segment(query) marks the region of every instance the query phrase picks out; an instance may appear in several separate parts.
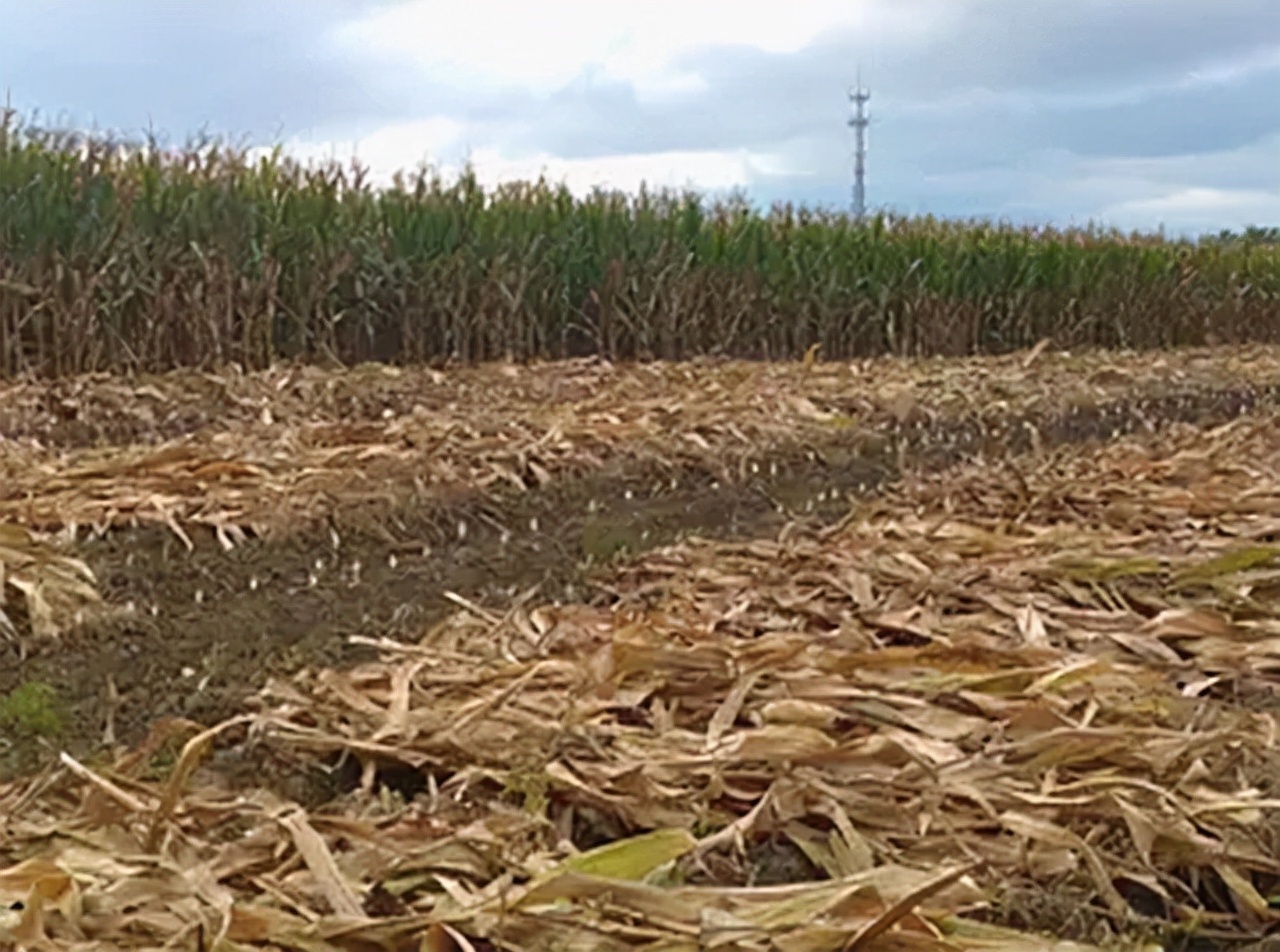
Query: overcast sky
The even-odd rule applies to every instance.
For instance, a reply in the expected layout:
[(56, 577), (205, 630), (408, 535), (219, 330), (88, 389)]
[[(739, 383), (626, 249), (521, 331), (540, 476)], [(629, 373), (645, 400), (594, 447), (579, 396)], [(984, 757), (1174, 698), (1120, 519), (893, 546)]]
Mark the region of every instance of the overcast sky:
[(743, 186), (755, 200), (846, 205), (851, 177), (848, 89), (859, 66), (872, 94), (868, 202), (903, 212), (1155, 228), (1187, 232), (1280, 222), (1280, 0), (562, 0), (0, 0), (0, 85), (20, 112), (133, 133), (150, 126), (179, 140), (203, 128), (266, 143), (278, 140), (302, 155), (359, 157), (381, 174), (426, 160), (450, 170), (469, 154), (485, 181), (547, 174), (580, 190), (598, 184), (633, 190), (639, 182), (718, 189)]

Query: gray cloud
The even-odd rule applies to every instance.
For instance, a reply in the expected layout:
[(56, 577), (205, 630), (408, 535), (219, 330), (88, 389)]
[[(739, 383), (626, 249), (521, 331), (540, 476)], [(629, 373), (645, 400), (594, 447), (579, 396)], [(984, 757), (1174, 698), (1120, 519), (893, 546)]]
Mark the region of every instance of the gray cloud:
[(1278, 195), (1275, 207), (1258, 209), (1265, 216), (1280, 208), (1280, 5), (1271, 0), (1230, 0), (1215, 5), (1212, 17), (1197, 0), (994, 3), (970, 0), (948, 25), (912, 42), (883, 36), (873, 45), (850, 33), (832, 33), (797, 54), (773, 54), (751, 49), (715, 48), (688, 54), (679, 65), (704, 81), (705, 92), (673, 101), (644, 104), (626, 84), (575, 83), (537, 105), (519, 145), (583, 159), (621, 152), (747, 148), (779, 153), (797, 175), (755, 181), (752, 192), (765, 200), (784, 198), (827, 204), (847, 203), (850, 138), (841, 128), (848, 114), (843, 91), (860, 56), (873, 59), (872, 197), (904, 209), (945, 214), (1085, 218), (1119, 201), (1096, 174), (1090, 180), (1094, 192), (1076, 191), (1074, 208), (1038, 195), (1059, 175), (1085, 175), (1091, 161), (1127, 158), (1178, 160), (1179, 180), (1123, 179), (1129, 189), (1148, 183), (1156, 195), (1186, 187), (1270, 190)]
[(535, 154), (584, 159), (638, 153), (745, 149), (779, 156), (787, 173), (757, 175), (749, 187), (755, 197), (844, 205), (849, 183), (846, 87), (860, 59), (873, 92), (870, 199), (909, 211), (1080, 220), (1132, 201), (1155, 200), (1192, 188), (1277, 195), (1258, 215), (1280, 217), (1280, 3), (1268, 0), (1147, 0), (868, 0), (871, 10), (927, 14), (925, 30), (895, 34), (891, 18), (872, 16), (867, 31), (832, 30), (798, 53), (776, 54), (748, 48), (713, 46), (684, 54), (676, 67), (701, 79), (702, 91), (654, 102), (590, 69), (550, 96), (519, 88), (471, 90), (443, 74), (326, 44), (330, 29), (369, 8), (375, 0), (314, 0), (298, 3), (41, 0), (0, 0), (0, 82), (20, 105), (136, 131), (150, 121), (179, 137), (204, 125), (261, 142), (296, 135), (342, 139), (366, 135), (383, 124), (449, 115), (465, 122), (471, 147), (496, 149), (512, 158)]
[(926, 95), (964, 87), (1033, 90), (1105, 90), (1144, 82), (1176, 79), (1208, 64), (1234, 61), (1265, 46), (1280, 44), (1280, 8), (1271, 0), (1217, 0), (1210, 8), (1201, 0), (1074, 0), (1070, 3), (1042, 0), (999, 3), (988, 0), (963, 0), (965, 11), (954, 28), (919, 48), (920, 60), (893, 70), (894, 85), (908, 94)]
[(368, 5), (365, 1), (309, 0), (305, 3), (256, 3), (249, 0), (220, 0), (216, 3), (133, 0), (129, 2), (69, 2), (65, 0), (0, 0), (0, 85), (25, 112), (38, 107), (49, 118), (133, 132), (151, 125), (180, 139), (201, 129), (262, 141), (320, 126), (347, 125), (369, 127), (404, 114), (415, 106), (388, 63), (350, 61), (325, 45), (325, 29)]
[[(880, 139), (904, 142), (926, 167), (945, 157), (970, 164), (999, 157), (1004, 162), (1036, 149), (1063, 148), (1089, 155), (1175, 155), (1204, 148), (1233, 148), (1280, 129), (1280, 58), (1270, 68), (1217, 84), (1177, 87), (1194, 70), (1216, 67), (1267, 49), (1280, 51), (1280, 6), (1249, 2), (1221, 4), (1221, 23), (1213, 19), (1198, 49), (1193, 42), (1203, 25), (1189, 14), (1193, 4), (1170, 0), (1167, 7), (1144, 3), (1071, 5), (1023, 0), (1023, 5), (999, 4), (999, 10), (1020, 10), (997, 38), (992, 27), (994, 3), (978, 5), (948, 36), (896, 55), (876, 69), (873, 105)], [(535, 105), (518, 144), (571, 157), (679, 149), (772, 148), (787, 140), (839, 127), (846, 114), (842, 91), (860, 51), (856, 37), (830, 37), (799, 53), (783, 55), (738, 49), (713, 49), (689, 56), (679, 65), (703, 79), (707, 92), (671, 103), (643, 104), (626, 84), (577, 82)], [(1121, 57), (1116, 33), (1125, 35), (1129, 58)], [(1040, 10), (1070, 12), (1046, 14), (1047, 26), (1032, 15)], [(1098, 24), (1085, 15), (1097, 6)], [(1081, 50), (1081, 60), (1072, 62), (1071, 50)], [(961, 37), (980, 38), (964, 46)]]

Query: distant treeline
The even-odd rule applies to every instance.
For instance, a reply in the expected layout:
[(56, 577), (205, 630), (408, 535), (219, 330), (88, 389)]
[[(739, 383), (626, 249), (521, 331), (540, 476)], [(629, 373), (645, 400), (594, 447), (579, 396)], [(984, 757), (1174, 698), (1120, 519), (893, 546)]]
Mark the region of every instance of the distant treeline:
[(214, 141), (175, 150), (25, 127), (11, 113), (0, 125), (0, 373), (58, 374), (237, 364), (257, 368), (280, 359), (423, 361), (549, 358), (597, 353), (620, 359), (720, 354), (751, 358), (795, 358), (817, 343), (826, 357), (998, 353), (1050, 338), (1058, 345), (1150, 348), (1239, 340), (1280, 340), (1280, 252), (1273, 227), (1196, 242), (1091, 230), (1063, 231), (880, 216), (858, 223), (840, 214), (783, 206), (759, 214), (742, 198), (710, 204), (693, 193), (643, 191), (635, 196), (600, 191), (582, 198), (548, 182), (510, 184), (487, 192), (469, 172), (450, 182), (425, 169), (401, 175), (390, 188), (374, 188), (358, 165), (300, 164), (276, 150), (264, 156)]
[(1264, 245), (1275, 245), (1280, 244), (1280, 226), (1272, 227), (1250, 226), (1239, 232), (1224, 230), (1220, 231), (1217, 235), (1205, 240), (1227, 243), (1241, 242)]

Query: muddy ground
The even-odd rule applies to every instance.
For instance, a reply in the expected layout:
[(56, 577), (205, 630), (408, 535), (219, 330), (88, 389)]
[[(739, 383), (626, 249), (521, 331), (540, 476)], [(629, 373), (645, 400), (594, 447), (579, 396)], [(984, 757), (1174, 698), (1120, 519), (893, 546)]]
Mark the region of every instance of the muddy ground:
[[(536, 491), (393, 511), (334, 512), (326, 525), (279, 540), (253, 540), (227, 553), (210, 536), (198, 535), (192, 552), (167, 528), (119, 530), (82, 542), (81, 553), (94, 570), (108, 602), (134, 609), (130, 615), (94, 625), (22, 658), (16, 645), (0, 642), (0, 695), (27, 681), (52, 684), (66, 728), (58, 744), (84, 756), (107, 741), (135, 742), (157, 718), (175, 714), (209, 724), (238, 710), (267, 677), (311, 664), (342, 664), (360, 656), (347, 640), (352, 634), (410, 636), (457, 607), (444, 596), (447, 591), (484, 604), (536, 592), (537, 599), (608, 599), (607, 589), (594, 584), (594, 569), (617, 555), (667, 544), (688, 533), (720, 538), (769, 536), (790, 520), (835, 520), (848, 513), (851, 500), (899, 477), (903, 468), (939, 468), (979, 454), (1002, 455), (1100, 439), (1180, 422), (1209, 426), (1280, 400), (1280, 384), (1267, 388), (1186, 391), (992, 425), (975, 421), (921, 422), (853, 446), (835, 436), (824, 446), (800, 445), (778, 450), (755, 475), (723, 485), (711, 464), (673, 471), (658, 462), (619, 461), (586, 478), (560, 481)], [(0, 764), (0, 772), (30, 768), (32, 757), (53, 753), (36, 745)]]

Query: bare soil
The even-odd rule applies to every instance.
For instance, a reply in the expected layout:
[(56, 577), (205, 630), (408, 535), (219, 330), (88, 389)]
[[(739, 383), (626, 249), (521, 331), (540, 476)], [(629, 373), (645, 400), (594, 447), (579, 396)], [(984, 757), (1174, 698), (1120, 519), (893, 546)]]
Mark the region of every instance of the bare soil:
[[(977, 454), (1006, 454), (1102, 439), (1178, 421), (1204, 425), (1224, 422), (1257, 406), (1280, 404), (1279, 386), (1176, 392), (1032, 419), (1010, 419), (997, 428), (977, 421), (923, 422), (898, 428), (877, 445), (844, 446), (837, 436), (823, 446), (794, 446), (780, 453), (761, 474), (731, 485), (720, 485), (710, 467), (672, 471), (656, 463), (618, 462), (587, 478), (555, 482), (537, 491), (474, 498), (398, 511), (334, 511), (326, 524), (279, 540), (254, 540), (225, 552), (211, 536), (197, 535), (191, 552), (170, 530), (151, 527), (116, 531), (82, 541), (81, 554), (95, 571), (109, 603), (134, 608), (130, 616), (95, 624), (21, 659), (16, 646), (0, 642), (0, 694), (28, 681), (53, 685), (67, 723), (62, 745), (82, 756), (109, 741), (134, 742), (159, 718), (175, 715), (210, 724), (240, 709), (267, 677), (314, 664), (346, 664), (362, 655), (348, 637), (410, 635), (456, 608), (445, 593), (493, 605), (531, 589), (551, 599), (608, 599), (607, 591), (593, 583), (592, 568), (618, 555), (669, 543), (688, 533), (728, 539), (772, 535), (791, 519), (837, 520), (849, 510), (849, 496), (871, 492), (907, 467), (938, 468)], [(0, 764), (0, 771), (31, 766), (26, 756), (21, 763)]]

